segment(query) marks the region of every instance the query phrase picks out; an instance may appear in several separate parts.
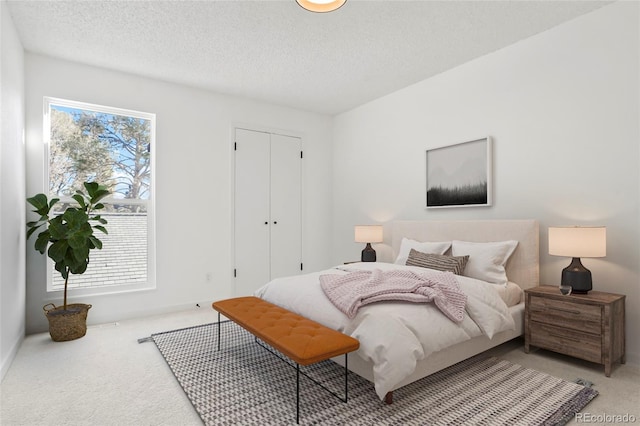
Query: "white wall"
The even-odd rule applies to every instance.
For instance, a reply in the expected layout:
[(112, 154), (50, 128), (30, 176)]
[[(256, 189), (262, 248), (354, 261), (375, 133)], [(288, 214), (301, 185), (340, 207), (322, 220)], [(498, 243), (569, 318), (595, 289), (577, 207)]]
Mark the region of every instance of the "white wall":
[(24, 121), (24, 60), (23, 49), (4, 0), (0, 5), (0, 56), (0, 193), (0, 364), (0, 379), (4, 376), (14, 357), (24, 336), (25, 326), (25, 222), (24, 145), (23, 141)]
[[(571, 259), (548, 256), (547, 227), (567, 225), (606, 225), (608, 239), (607, 258), (584, 259), (583, 264), (592, 271), (595, 290), (626, 294), (627, 354), (629, 361), (640, 363), (640, 189), (639, 162), (640, 129), (639, 10), (636, 2), (619, 2), (360, 107), (336, 117), (334, 133), (334, 262), (358, 259), (361, 246), (353, 242), (353, 225), (404, 219), (416, 220), (533, 218), (539, 220), (541, 231), (541, 280), (543, 284), (558, 285), (561, 271)], [(490, 135), (494, 140), (494, 203), (492, 207), (425, 210), (425, 149), (466, 141)], [(376, 248), (389, 261), (389, 247), (383, 244)]]
[[(291, 131), (302, 136), (304, 149), (304, 261), (308, 271), (328, 266), (331, 237), (323, 230), (330, 229), (331, 205), (331, 142), (331, 117), (299, 111), (227, 96), (32, 54), (26, 54), (27, 195), (43, 191), (43, 165), (42, 125), (43, 95), (147, 112), (157, 113), (156, 134), (156, 160), (157, 290), (107, 296), (85, 297), (78, 301), (94, 305), (89, 314), (89, 324), (115, 321), (130, 317), (200, 305), (204, 309), (211, 309), (210, 302), (232, 295), (231, 220), (231, 203), (232, 127), (240, 123), (266, 128)], [(60, 303), (61, 296), (47, 294), (45, 288), (45, 258), (30, 248), (27, 252), (27, 333), (41, 331), (47, 328), (42, 306), (51, 301)], [(205, 281), (208, 273), (213, 277), (211, 282)]]

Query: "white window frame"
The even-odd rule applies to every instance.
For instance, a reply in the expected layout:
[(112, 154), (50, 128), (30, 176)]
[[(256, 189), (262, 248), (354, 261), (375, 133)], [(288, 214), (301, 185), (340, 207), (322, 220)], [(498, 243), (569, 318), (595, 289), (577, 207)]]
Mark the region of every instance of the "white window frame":
[[(44, 166), (44, 193), (48, 195), (49, 187), (49, 156), (51, 129), (50, 112), (52, 105), (115, 115), (119, 115), (150, 120), (150, 155), (151, 175), (150, 179), (151, 187), (147, 201), (133, 200), (126, 200), (126, 204), (146, 204), (147, 208), (147, 282), (124, 284), (97, 287), (70, 288), (70, 298), (151, 290), (156, 289), (155, 211), (155, 177), (156, 173), (155, 162), (156, 114), (107, 106), (44, 96), (43, 124)], [(62, 289), (53, 289), (53, 273), (58, 273), (54, 268), (54, 262), (47, 256), (47, 293), (54, 295), (63, 293)], [(115, 200), (110, 197), (102, 201), (110, 204)]]

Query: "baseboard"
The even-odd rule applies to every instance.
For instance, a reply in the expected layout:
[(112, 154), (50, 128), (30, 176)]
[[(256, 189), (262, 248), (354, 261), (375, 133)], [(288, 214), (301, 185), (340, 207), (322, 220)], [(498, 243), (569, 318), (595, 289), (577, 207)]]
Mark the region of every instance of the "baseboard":
[(115, 320), (110, 316), (105, 316), (94, 313), (90, 313), (88, 324), (88, 326), (99, 326), (119, 321), (129, 320), (178, 312), (193, 310), (201, 310), (203, 309), (211, 311), (212, 316), (216, 313), (211, 306), (212, 300), (206, 300), (204, 301), (195, 301), (188, 303), (150, 308), (142, 309), (122, 314)]
[(21, 345), (24, 340), (24, 331), (19, 338), (15, 341), (7, 355), (2, 359), (2, 363), (0, 367), (0, 382), (3, 380), (11, 365), (16, 356), (19, 349)]

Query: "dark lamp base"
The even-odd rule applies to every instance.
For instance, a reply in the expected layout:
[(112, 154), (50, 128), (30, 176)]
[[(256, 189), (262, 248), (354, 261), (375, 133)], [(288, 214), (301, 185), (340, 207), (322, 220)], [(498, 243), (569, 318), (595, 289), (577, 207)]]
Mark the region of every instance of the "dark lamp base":
[(567, 285), (572, 287), (572, 294), (587, 294), (592, 288), (592, 275), (590, 271), (583, 266), (579, 258), (574, 257), (570, 265), (562, 270), (561, 285)]
[(376, 262), (376, 253), (374, 249), (372, 248), (370, 243), (367, 243), (366, 247), (362, 250), (361, 257), (361, 261), (364, 262)]

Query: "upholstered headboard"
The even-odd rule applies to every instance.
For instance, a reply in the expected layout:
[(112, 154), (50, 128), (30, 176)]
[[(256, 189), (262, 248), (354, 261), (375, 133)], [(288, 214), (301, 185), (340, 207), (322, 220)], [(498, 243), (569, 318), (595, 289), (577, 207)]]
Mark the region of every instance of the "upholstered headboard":
[(398, 221), (391, 223), (392, 233), (392, 252), (394, 260), (398, 253), (402, 238), (405, 237), (423, 242), (432, 241), (448, 241), (457, 240), (475, 242), (490, 242), (512, 240), (518, 240), (518, 246), (510, 258), (506, 266), (507, 277), (524, 289), (539, 286), (539, 226), (536, 220), (481, 220), (479, 221)]

